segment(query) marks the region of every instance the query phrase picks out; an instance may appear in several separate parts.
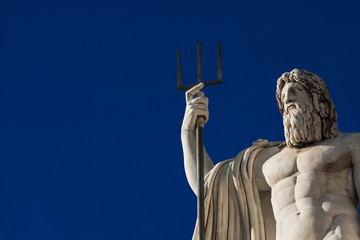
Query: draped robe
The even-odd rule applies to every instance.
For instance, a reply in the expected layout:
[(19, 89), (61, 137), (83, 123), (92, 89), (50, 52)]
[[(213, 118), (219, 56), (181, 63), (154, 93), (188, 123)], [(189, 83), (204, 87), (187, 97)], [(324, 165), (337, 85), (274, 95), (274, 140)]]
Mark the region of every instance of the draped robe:
[[(270, 200), (270, 192), (259, 192), (255, 179), (253, 168), (256, 157), (264, 148), (279, 145), (279, 142), (269, 143), (267, 140), (255, 142), (252, 146), (239, 153), (236, 158), (224, 161), (217, 164), (213, 168), (205, 177), (205, 240), (275, 240), (275, 223)], [(193, 240), (198, 240), (198, 219), (193, 234)]]

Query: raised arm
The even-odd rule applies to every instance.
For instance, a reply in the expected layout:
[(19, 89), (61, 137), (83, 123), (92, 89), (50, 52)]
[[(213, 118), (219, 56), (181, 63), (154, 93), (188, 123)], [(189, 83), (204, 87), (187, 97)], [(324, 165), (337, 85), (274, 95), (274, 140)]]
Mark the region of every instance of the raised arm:
[[(200, 83), (189, 90), (185, 93), (186, 101), (186, 108), (182, 126), (181, 131), (181, 137), (183, 150), (185, 170), (188, 182), (193, 191), (197, 196), (197, 172), (196, 149), (196, 137), (195, 130), (196, 120), (198, 116), (205, 116), (205, 124), (209, 118), (208, 105), (208, 98), (204, 96), (203, 92), (198, 92), (203, 88), (204, 84)], [(214, 165), (207, 153), (204, 150), (204, 176), (211, 170)], [(195, 94), (197, 96), (194, 98)]]

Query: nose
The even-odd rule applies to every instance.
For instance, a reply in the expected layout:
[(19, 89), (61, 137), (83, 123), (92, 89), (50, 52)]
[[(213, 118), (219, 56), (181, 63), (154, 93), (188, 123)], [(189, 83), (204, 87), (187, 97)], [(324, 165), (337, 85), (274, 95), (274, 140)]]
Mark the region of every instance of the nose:
[(295, 98), (295, 94), (292, 88), (288, 89), (288, 90), (284, 92), (284, 98), (283, 100), (285, 104), (290, 104), (288, 103), (294, 102)]

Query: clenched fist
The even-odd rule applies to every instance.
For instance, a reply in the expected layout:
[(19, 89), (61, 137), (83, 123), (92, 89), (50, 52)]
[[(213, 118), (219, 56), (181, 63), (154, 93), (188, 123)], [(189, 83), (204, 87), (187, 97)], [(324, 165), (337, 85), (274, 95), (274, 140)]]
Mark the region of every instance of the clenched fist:
[(208, 98), (203, 95), (205, 94), (201, 91), (202, 87), (203, 89), (204, 83), (199, 83), (199, 84), (195, 86), (189, 90), (185, 93), (186, 101), (186, 108), (182, 126), (182, 130), (189, 131), (195, 131), (196, 123), (198, 117), (201, 116), (205, 118), (205, 123), (207, 122), (209, 117), (208, 104)]

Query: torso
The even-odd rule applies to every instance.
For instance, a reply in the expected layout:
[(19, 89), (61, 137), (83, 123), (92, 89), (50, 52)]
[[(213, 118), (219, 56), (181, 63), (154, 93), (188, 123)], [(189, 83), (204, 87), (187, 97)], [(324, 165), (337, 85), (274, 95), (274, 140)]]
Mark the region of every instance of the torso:
[(358, 222), (357, 205), (357, 197), (353, 181), (352, 165), (350, 154), (345, 144), (342, 143), (341, 136), (333, 139), (328, 139), (308, 147), (298, 149), (285, 147), (278, 153), (274, 155), (264, 163), (262, 170), (266, 181), (271, 188), (272, 194), (271, 200), (276, 222), (276, 240), (283, 240), (294, 239), (299, 240), (304, 239), (308, 240), (312, 239), (316, 240), (325, 239), (359, 239), (360, 226)]

